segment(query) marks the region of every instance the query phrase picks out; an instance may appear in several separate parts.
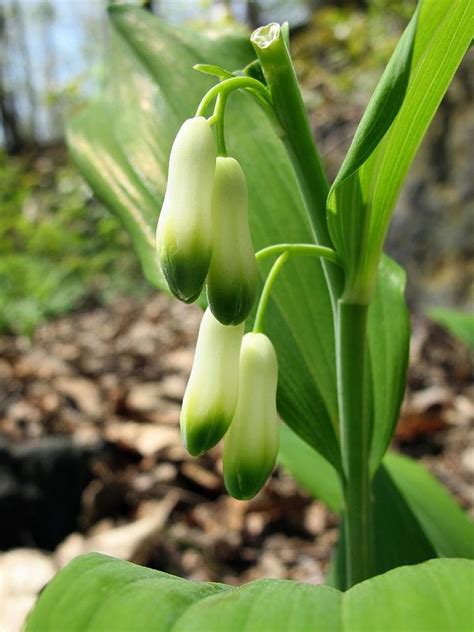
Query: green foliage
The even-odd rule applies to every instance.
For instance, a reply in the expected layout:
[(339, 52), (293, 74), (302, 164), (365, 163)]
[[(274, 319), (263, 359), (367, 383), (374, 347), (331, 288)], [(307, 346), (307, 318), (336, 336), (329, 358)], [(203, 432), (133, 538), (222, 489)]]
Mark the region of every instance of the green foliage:
[(428, 313), (429, 317), (434, 321), (444, 327), (453, 335), (472, 349), (474, 349), (474, 315), (469, 313), (465, 313), (455, 310), (440, 308), (433, 308)]
[(361, 121), (349, 150), (328, 197), (328, 224), (336, 249), (344, 262), (347, 275), (345, 293), (352, 300), (369, 301), (388, 225), (403, 181), (429, 124), (447, 88), (471, 41), (473, 27), (470, 0), (424, 0), (419, 6), (401, 39), (376, 89)]
[(31, 334), (37, 324), (46, 318), (65, 312), (82, 305), (85, 300), (92, 298), (108, 299), (120, 292), (145, 290), (145, 286), (129, 244), (129, 239), (116, 219), (93, 201), (89, 192), (73, 168), (62, 161), (57, 165), (47, 156), (32, 163), (26, 159), (15, 159), (0, 155), (0, 293), (0, 330), (18, 333)]
[[(474, 524), (442, 486), (423, 466), (408, 458), (392, 453), (388, 453), (375, 477), (374, 487), (375, 543), (376, 572), (381, 573), (404, 564), (420, 562), (435, 556), (474, 558)], [(281, 433), (280, 461), (303, 487), (334, 510), (340, 512), (343, 508), (343, 500), (338, 476), (333, 467), (288, 428), (282, 428)], [(338, 545), (338, 555), (329, 580), (330, 584), (342, 588), (346, 586), (345, 570), (343, 562), (343, 544), (341, 540)]]
[(377, 632), (381, 630), (463, 632), (471, 631), (474, 621), (471, 601), (474, 576), (474, 562), (456, 559), (434, 560), (415, 566), (403, 567), (362, 583), (343, 593), (331, 588), (281, 580), (261, 580), (236, 588), (214, 584), (188, 581), (101, 555), (92, 553), (78, 557), (56, 576), (43, 592), (34, 610), (27, 619), (25, 632), (43, 632), (57, 630), (88, 632), (151, 630), (158, 632), (238, 632), (244, 630), (263, 632), (291, 632), (309, 630), (316, 632)]

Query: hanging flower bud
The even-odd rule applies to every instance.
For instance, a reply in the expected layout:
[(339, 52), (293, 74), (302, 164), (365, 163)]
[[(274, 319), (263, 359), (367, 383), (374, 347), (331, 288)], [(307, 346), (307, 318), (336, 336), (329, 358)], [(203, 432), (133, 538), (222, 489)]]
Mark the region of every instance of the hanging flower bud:
[(213, 251), (207, 282), (207, 294), (209, 303), (215, 317), (222, 323), (227, 325), (240, 323), (248, 316), (254, 304), (257, 288), (257, 270), (248, 219), (248, 196), (245, 176), (238, 162), (231, 157), (217, 157), (212, 199)]
[(209, 268), (212, 252), (212, 235), (211, 202), (216, 156), (216, 148), (214, 138), (207, 120), (201, 116), (185, 120), (177, 135), (171, 151), (166, 192), (157, 227), (157, 246), (160, 265), (172, 293), (179, 299), (189, 303), (195, 301), (201, 292)]
[(277, 358), (272, 343), (263, 333), (248, 333), (243, 338), (240, 355), (238, 400), (236, 410), (230, 427), (224, 439), (224, 454), (223, 459), (225, 484), (228, 491), (235, 499), (248, 499), (254, 496), (262, 487), (271, 473), (277, 457), (279, 441), (278, 428), (278, 418), (276, 408), (276, 392), (278, 376)]
[(181, 430), (184, 443), (189, 452), (194, 456), (198, 456), (217, 444), (226, 432), (231, 422), (236, 407), (239, 377), (239, 356), (244, 328), (243, 324), (236, 326), (224, 326), (216, 320), (208, 307), (205, 312), (200, 326), (193, 366), (184, 397), (180, 419)]

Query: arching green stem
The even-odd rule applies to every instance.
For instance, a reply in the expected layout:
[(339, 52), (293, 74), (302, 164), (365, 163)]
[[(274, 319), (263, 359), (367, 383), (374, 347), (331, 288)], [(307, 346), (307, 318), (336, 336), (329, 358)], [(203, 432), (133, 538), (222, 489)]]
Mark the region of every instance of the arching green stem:
[(285, 252), (280, 255), (273, 265), (267, 277), (260, 297), (253, 329), (253, 333), (263, 333), (263, 321), (265, 313), (270, 297), (272, 288), (277, 277), (283, 266), (290, 256), (289, 252)]
[(205, 116), (207, 110), (212, 101), (221, 94), (226, 97), (232, 92), (239, 89), (248, 89), (257, 93), (270, 105), (272, 103), (270, 94), (266, 87), (259, 81), (250, 77), (232, 77), (221, 82), (213, 86), (203, 97), (196, 111), (196, 116)]
[(224, 125), (225, 106), (228, 94), (224, 93), (220, 93), (217, 98), (216, 104), (213, 115), (210, 120), (211, 125), (215, 120), (216, 128), (216, 138), (218, 151), (218, 155), (225, 157), (227, 156), (227, 152), (225, 140)]
[(256, 253), (255, 257), (258, 262), (269, 256), (286, 252), (301, 256), (320, 257), (340, 266), (342, 265), (339, 257), (333, 249), (327, 247), (303, 243), (284, 243), (280, 244), (276, 244), (262, 249)]

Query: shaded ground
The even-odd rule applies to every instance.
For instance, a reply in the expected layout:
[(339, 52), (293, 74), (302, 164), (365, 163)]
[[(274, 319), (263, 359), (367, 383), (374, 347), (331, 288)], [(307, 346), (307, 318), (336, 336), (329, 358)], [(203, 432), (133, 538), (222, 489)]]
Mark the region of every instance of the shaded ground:
[[(322, 582), (337, 535), (337, 518), (299, 489), (287, 474), (278, 470), (256, 499), (244, 503), (229, 498), (223, 489), (219, 448), (199, 459), (190, 458), (181, 445), (178, 428), (179, 406), (191, 364), (200, 311), (159, 294), (147, 299), (119, 301), (111, 306), (64, 317), (38, 329), (32, 342), (20, 337), (0, 337), (1, 406), (0, 411), (0, 511), (4, 518), (0, 527), (0, 548), (10, 551), (0, 556), (0, 572), (5, 580), (0, 595), (9, 604), (7, 630), (17, 629), (35, 594), (56, 570), (82, 551), (99, 550), (186, 577), (238, 584), (263, 576), (291, 578), (314, 583)], [(474, 386), (469, 382), (473, 363), (467, 351), (444, 331), (422, 319), (414, 320), (409, 387), (395, 444), (405, 452), (422, 459), (468, 510), (473, 511), (474, 449)]]

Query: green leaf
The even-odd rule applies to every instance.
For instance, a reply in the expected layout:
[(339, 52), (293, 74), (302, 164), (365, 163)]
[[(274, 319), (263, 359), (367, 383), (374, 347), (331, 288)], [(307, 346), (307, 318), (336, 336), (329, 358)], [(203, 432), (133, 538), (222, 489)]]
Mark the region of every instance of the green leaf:
[(391, 215), (404, 179), (427, 128), (471, 40), (473, 31), (473, 16), (471, 0), (422, 0), (414, 16), (401, 39), (385, 71), (362, 119), (350, 149), (329, 194), (328, 203), (328, 221), (330, 232), (337, 250), (344, 262), (347, 274), (346, 286), (347, 298), (355, 300), (368, 300), (372, 287)]
[(394, 453), (388, 453), (384, 461), (384, 466), (422, 526), (427, 536), (435, 549), (437, 555), (441, 557), (461, 557), (474, 559), (474, 523), (438, 481), (421, 465), (410, 459)]
[(371, 363), (372, 400), (373, 414), (371, 452), (371, 471), (375, 473), (389, 445), (398, 421), (400, 408), (405, 389), (410, 339), (410, 320), (404, 297), (405, 285), (405, 271), (384, 255), (381, 260), (374, 298), (369, 307), (368, 326), (369, 351)]
[(297, 435), (287, 425), (281, 425), (280, 430), (280, 448), (278, 461), (284, 468), (288, 470), (298, 483), (315, 498), (320, 499), (333, 511), (340, 511), (343, 504), (343, 499), (340, 481), (336, 471), (330, 463)]
[(474, 578), (474, 563), (466, 560), (456, 559), (430, 560), (420, 565), (399, 568), (355, 586), (345, 594), (343, 605), (345, 629), (354, 632), (379, 632), (383, 630), (402, 632), (469, 632), (474, 624), (474, 613), (472, 605), (472, 593)]
[(42, 593), (26, 623), (25, 632), (44, 632), (58, 630), (89, 632), (130, 632), (141, 630), (161, 632), (240, 632), (244, 630), (263, 632), (293, 632), (310, 630), (316, 632), (379, 632), (383, 630), (397, 632), (469, 632), (474, 624), (472, 604), (472, 587), (474, 579), (474, 563), (466, 560), (434, 560), (415, 566), (402, 567), (357, 585), (344, 594), (332, 588), (284, 580), (259, 580), (238, 588), (188, 581), (98, 554), (88, 554), (77, 558), (58, 574)]
[[(445, 489), (422, 465), (410, 459), (394, 453), (388, 453), (374, 478), (374, 516), (376, 575), (404, 564), (414, 564), (436, 557), (459, 557), (474, 559), (474, 523)], [(288, 428), (282, 428), (279, 461), (310, 494), (326, 503), (334, 511), (343, 511), (343, 503), (338, 474), (332, 466)], [(328, 583), (339, 588), (346, 586), (344, 561), (341, 556), (344, 551), (343, 541), (344, 533), (342, 528)]]
[(474, 349), (474, 315), (454, 310), (442, 308), (433, 308), (428, 312), (428, 316), (433, 320), (445, 328), (453, 335), (461, 341), (468, 345), (472, 349)]
[(287, 580), (270, 580), (267, 579), (253, 582), (228, 593), (228, 599), (209, 599), (202, 603), (202, 607), (192, 607), (183, 614), (172, 628), (173, 632), (209, 632), (213, 631), (240, 632), (246, 630), (250, 632), (289, 632), (304, 631), (337, 632), (343, 630), (341, 612), (342, 594), (333, 589), (325, 586), (315, 586)]
[(188, 607), (198, 600), (229, 588), (223, 585), (189, 581), (100, 554), (92, 553), (77, 557), (60, 572), (48, 586), (26, 622), (25, 632), (65, 631), (70, 632), (102, 631), (127, 632), (134, 630), (168, 630), (176, 619)]
[[(113, 33), (107, 85), (101, 99), (73, 120), (69, 130), (69, 143), (76, 163), (96, 194), (123, 222), (133, 239), (147, 278), (158, 287), (165, 287), (155, 256), (154, 233), (165, 187), (168, 158), (173, 139), (183, 120), (192, 115), (203, 94), (212, 83), (210, 78), (191, 69), (198, 62), (214, 62), (228, 68), (244, 67), (254, 58), (249, 42), (243, 37), (205, 39), (200, 33), (184, 31), (165, 25), (154, 16), (135, 7), (114, 6), (111, 12)], [(313, 259), (294, 259), (290, 261), (278, 279), (266, 319), (266, 330), (277, 350), (279, 365), (278, 409), (282, 417), (289, 426), (336, 467), (340, 467), (332, 310), (320, 263)], [(313, 236), (291, 165), (282, 143), (275, 135), (272, 125), (250, 95), (234, 94), (229, 101), (226, 122), (228, 151), (240, 161), (246, 175), (249, 189), (252, 239), (256, 249), (280, 242), (312, 242)], [(374, 402), (376, 417), (381, 429), (376, 441), (378, 459), (385, 448), (398, 413), (398, 391), (392, 392), (392, 384), (402, 384), (404, 377), (403, 361), (397, 360), (392, 368), (387, 367), (387, 357), (397, 358), (406, 352), (401, 272), (394, 272), (392, 265), (385, 262), (381, 267), (380, 284), (372, 310), (374, 333), (384, 338), (378, 343), (372, 335), (371, 347), (372, 375), (376, 376), (380, 395)], [(262, 263), (262, 275), (267, 273), (271, 262)], [(383, 327), (392, 327), (393, 331), (384, 331)]]
[(202, 73), (217, 77), (219, 79), (232, 78), (234, 75), (220, 66), (209, 64), (195, 64), (192, 69)]

